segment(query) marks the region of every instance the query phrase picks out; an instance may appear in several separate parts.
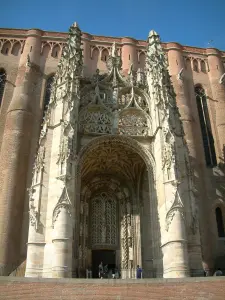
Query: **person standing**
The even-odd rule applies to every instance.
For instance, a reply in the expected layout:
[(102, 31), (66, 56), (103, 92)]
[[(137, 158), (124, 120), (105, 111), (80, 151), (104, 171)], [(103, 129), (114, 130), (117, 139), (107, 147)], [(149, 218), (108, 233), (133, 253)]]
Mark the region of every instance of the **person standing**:
[(137, 266), (136, 273), (136, 277), (137, 279), (141, 279), (142, 277), (142, 269), (138, 264)]
[(99, 278), (102, 279), (103, 279), (103, 272), (104, 274), (103, 267), (103, 262), (100, 263), (98, 269), (99, 267)]

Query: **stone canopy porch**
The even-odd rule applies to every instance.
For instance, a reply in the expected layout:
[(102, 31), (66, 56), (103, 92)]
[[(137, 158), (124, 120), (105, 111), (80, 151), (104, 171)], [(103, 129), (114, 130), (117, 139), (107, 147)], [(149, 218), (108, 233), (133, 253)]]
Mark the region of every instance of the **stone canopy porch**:
[[(79, 182), (80, 198), (78, 201), (76, 209), (77, 213), (75, 218), (78, 224), (76, 238), (74, 242), (74, 249), (76, 252), (76, 263), (79, 276), (85, 275), (86, 269), (91, 269), (93, 274), (97, 274), (96, 269), (103, 258), (99, 261), (95, 261), (93, 254), (99, 251), (110, 251), (114, 253), (114, 260), (111, 264), (115, 264), (115, 267), (120, 270), (121, 278), (131, 278), (135, 277), (136, 266), (141, 265), (152, 278), (153, 271), (153, 250), (154, 240), (159, 239), (160, 235), (156, 235), (152, 227), (152, 213), (153, 207), (151, 199), (155, 194), (149, 192), (152, 188), (152, 178), (148, 175), (147, 168), (152, 173), (152, 165), (144, 163), (146, 158), (141, 146), (138, 142), (129, 138), (115, 136), (113, 137), (103, 137), (95, 139), (89, 142), (83, 154), (81, 154)], [(103, 261), (103, 265), (111, 262)], [(153, 215), (157, 215), (156, 211)]]

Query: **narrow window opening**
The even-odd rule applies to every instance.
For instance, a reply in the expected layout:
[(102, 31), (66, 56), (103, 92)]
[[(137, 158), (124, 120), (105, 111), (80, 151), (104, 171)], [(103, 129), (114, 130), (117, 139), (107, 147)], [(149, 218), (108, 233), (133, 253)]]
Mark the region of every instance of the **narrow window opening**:
[(201, 71), (205, 73), (206, 71), (206, 66), (205, 61), (201, 60)]
[(107, 56), (105, 54), (105, 59), (104, 57), (105, 61), (107, 60)]
[(51, 96), (52, 89), (52, 85), (54, 80), (54, 75), (50, 76), (47, 80), (46, 84), (45, 95), (43, 109), (43, 118), (42, 122), (43, 122), (47, 111)]
[(214, 143), (214, 139), (212, 133), (209, 115), (207, 104), (207, 101), (204, 89), (201, 88), (203, 87), (198, 86), (196, 88), (195, 86), (195, 91), (197, 106), (199, 117), (200, 124), (202, 135), (203, 144), (205, 155), (206, 165), (210, 167), (213, 167), (217, 165), (216, 155)]
[(32, 50), (32, 45), (30, 48), (30, 53)]
[(2, 101), (5, 88), (6, 80), (6, 72), (4, 70), (0, 70), (0, 108), (1, 106)]
[(130, 53), (129, 55), (129, 61), (130, 59)]
[(200, 71), (198, 69), (198, 62), (195, 58), (193, 61), (193, 70), (196, 72)]
[(9, 48), (6, 48), (5, 53), (7, 56), (9, 49)]
[(223, 220), (222, 212), (220, 208), (218, 206), (215, 211), (216, 216), (217, 228), (218, 233), (218, 237), (225, 237), (224, 225)]

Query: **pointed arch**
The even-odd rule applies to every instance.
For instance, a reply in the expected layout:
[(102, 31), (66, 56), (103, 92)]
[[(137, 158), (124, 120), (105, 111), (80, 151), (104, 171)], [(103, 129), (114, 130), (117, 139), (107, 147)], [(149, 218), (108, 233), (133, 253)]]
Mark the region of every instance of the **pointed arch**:
[(144, 52), (141, 52), (139, 56), (139, 61), (141, 70), (142, 69), (144, 69), (145, 65), (145, 61), (146, 57)]
[(187, 58), (185, 61), (186, 68), (187, 70), (191, 70), (191, 62), (190, 58)]
[(214, 140), (212, 132), (211, 127), (208, 109), (207, 102), (207, 98), (204, 90), (201, 85), (197, 85), (196, 87), (195, 85), (195, 93), (198, 112), (201, 130), (204, 149), (205, 155), (206, 165), (210, 167), (213, 167), (217, 165), (215, 148), (214, 144)]
[(56, 45), (53, 46), (55, 47), (53, 47), (51, 56), (54, 58), (58, 58), (60, 55), (60, 47), (57, 43)]
[(107, 61), (109, 54), (108, 50), (105, 48), (104, 48), (101, 53), (101, 60), (105, 62)]
[(42, 56), (46, 58), (48, 57), (51, 50), (51, 48), (49, 44), (45, 44), (42, 49)]
[(91, 54), (92, 60), (97, 61), (98, 61), (99, 55), (99, 50), (96, 46), (92, 51), (92, 56)]
[(18, 56), (21, 52), (21, 46), (20, 41), (19, 43), (18, 41), (14, 43), (12, 49), (11, 53), (15, 56)]
[(10, 52), (11, 47), (11, 43), (8, 41), (7, 41), (3, 44), (2, 48), (1, 53), (5, 55), (8, 55)]
[(206, 64), (204, 60), (201, 60), (200, 64), (201, 66), (201, 72), (206, 73)]
[(130, 107), (122, 111), (122, 112), (119, 117), (118, 127), (119, 135), (138, 136), (148, 136), (149, 134), (149, 121), (147, 117), (144, 112), (139, 109)]
[(215, 212), (216, 219), (217, 225), (218, 238), (219, 237), (225, 237), (224, 223), (222, 211), (220, 207), (216, 207)]
[(193, 59), (193, 71), (198, 72), (199, 72), (198, 61), (195, 59)]
[(0, 108), (1, 106), (1, 105), (4, 93), (6, 81), (6, 76), (7, 78), (6, 71), (4, 69), (0, 69)]

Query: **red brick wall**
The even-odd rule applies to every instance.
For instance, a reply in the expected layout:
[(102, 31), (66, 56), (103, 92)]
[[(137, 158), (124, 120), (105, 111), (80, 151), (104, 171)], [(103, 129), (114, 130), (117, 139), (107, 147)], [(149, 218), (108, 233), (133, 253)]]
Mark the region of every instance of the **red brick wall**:
[(52, 300), (78, 300), (93, 299), (104, 300), (108, 299), (121, 300), (131, 299), (142, 300), (146, 299), (151, 300), (157, 299), (164, 300), (175, 299), (215, 300), (225, 300), (225, 277), (191, 278), (181, 280), (177, 279), (171, 280), (156, 279), (148, 280), (102, 280), (58, 279), (40, 279), (22, 278), (0, 277), (0, 300), (37, 300), (41, 299)]

